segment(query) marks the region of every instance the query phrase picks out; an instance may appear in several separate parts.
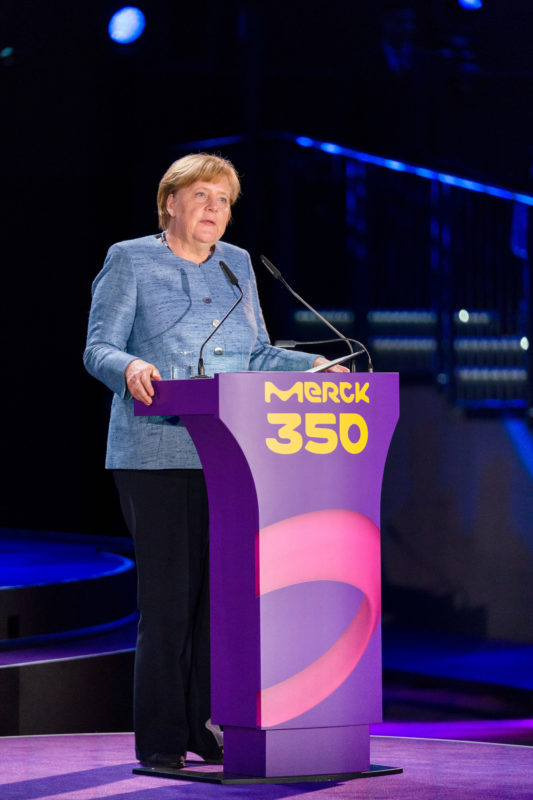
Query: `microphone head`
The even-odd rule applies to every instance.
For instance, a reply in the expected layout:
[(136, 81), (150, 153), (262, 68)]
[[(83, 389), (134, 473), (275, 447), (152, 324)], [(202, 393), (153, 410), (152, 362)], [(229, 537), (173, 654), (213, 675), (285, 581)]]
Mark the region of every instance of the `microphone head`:
[(273, 276), (273, 277), (277, 279), (281, 279), (281, 274), (279, 270), (272, 264), (266, 256), (260, 254), (260, 259), (263, 264)]
[(238, 280), (234, 274), (225, 262), (221, 260), (219, 263), (220, 266), (223, 270), (226, 276), (229, 280), (234, 286), (239, 286)]

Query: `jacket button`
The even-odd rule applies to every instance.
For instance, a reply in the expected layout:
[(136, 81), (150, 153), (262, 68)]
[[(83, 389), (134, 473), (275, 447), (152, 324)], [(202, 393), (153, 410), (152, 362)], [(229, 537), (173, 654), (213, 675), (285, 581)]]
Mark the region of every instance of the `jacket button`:
[(217, 319), (213, 319), (212, 323), (213, 327), (217, 327), (215, 326), (219, 325), (219, 322), (221, 322)]
[(211, 297), (203, 297), (202, 300), (205, 304), (210, 304), (212, 301)]
[(218, 356), (223, 354), (223, 348), (219, 346), (218, 346), (214, 348), (214, 354)]

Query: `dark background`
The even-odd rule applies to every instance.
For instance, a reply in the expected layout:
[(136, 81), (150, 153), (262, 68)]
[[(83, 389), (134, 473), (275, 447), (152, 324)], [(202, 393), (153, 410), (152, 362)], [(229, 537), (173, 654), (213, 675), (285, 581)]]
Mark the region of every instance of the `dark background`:
[[(311, 209), (323, 220), (324, 244), (297, 274), (287, 259), (282, 270), (316, 306), (324, 300), (321, 269), (330, 254), (330, 303), (355, 304), (343, 240), (337, 230), (339, 211), (312, 174), (305, 174), (288, 197), (272, 179), (276, 156), (265, 144), (268, 131), (288, 131), (448, 171), (527, 192), (532, 192), (532, 11), (524, 0), (486, 0), (481, 11), (464, 11), (455, 0), (406, 0), (402, 3), (365, 1), (318, 4), (272, 0), (267, 4), (230, 0), (189, 4), (162, 0), (140, 3), (148, 21), (142, 38), (128, 46), (109, 40), (106, 24), (119, 5), (98, 0), (38, 2), (3, 0), (0, 36), (0, 68), (3, 143), (0, 154), (2, 189), (2, 344), (4, 469), (1, 526), (125, 536), (110, 477), (103, 470), (109, 394), (83, 371), (82, 360), (91, 284), (112, 242), (157, 231), (156, 194), (158, 181), (170, 162), (187, 151), (183, 144), (213, 137), (244, 136), (244, 144), (237, 149), (215, 148), (233, 159), (242, 178), (244, 196), (234, 211), (235, 221), (226, 238), (249, 249), (256, 265), (259, 251), (282, 256), (292, 248), (292, 232), (279, 223), (287, 204), (298, 211), (297, 222), (312, 238)], [(273, 336), (286, 336), (286, 300), (279, 300), (281, 288), (261, 273), (259, 281), (267, 322)], [(394, 308), (402, 285), (399, 279), (380, 286), (379, 304)]]

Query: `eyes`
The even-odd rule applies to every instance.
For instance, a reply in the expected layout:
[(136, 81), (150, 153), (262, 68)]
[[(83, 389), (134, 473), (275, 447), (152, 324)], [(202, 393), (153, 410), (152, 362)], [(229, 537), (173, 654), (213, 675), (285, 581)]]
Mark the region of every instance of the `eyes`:
[[(215, 198), (215, 202), (221, 207), (227, 207), (229, 204), (229, 199), (226, 195), (221, 195)], [(197, 190), (194, 195), (195, 198), (202, 202), (208, 199), (209, 196), (207, 191), (203, 190)]]

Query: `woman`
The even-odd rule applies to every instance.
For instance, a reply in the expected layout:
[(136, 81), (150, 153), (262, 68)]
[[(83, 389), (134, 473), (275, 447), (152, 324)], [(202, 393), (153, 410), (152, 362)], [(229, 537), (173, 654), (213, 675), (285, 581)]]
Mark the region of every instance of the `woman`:
[(221, 733), (210, 721), (207, 500), (201, 465), (189, 435), (177, 417), (134, 417), (133, 397), (150, 406), (154, 393), (152, 382), (170, 377), (171, 355), (179, 350), (199, 353), (203, 341), (236, 299), (235, 290), (220, 267), (221, 260), (227, 263), (244, 291), (243, 301), (210, 340), (203, 357), (207, 373), (249, 370), (303, 370), (325, 360), (318, 356), (282, 350), (270, 345), (257, 295), (255, 279), (248, 252), (221, 241), (240, 191), (239, 178), (231, 162), (211, 154), (194, 154), (174, 161), (161, 180), (158, 193), (158, 210), (161, 233), (112, 245), (94, 285), (87, 344), (84, 359), (87, 370), (114, 391), (108, 439), (106, 467), (113, 470), (125, 519), (135, 543), (140, 617), (135, 663), (134, 718), (137, 757), (144, 765), (184, 767), (187, 749), (211, 762), (222, 761)]

